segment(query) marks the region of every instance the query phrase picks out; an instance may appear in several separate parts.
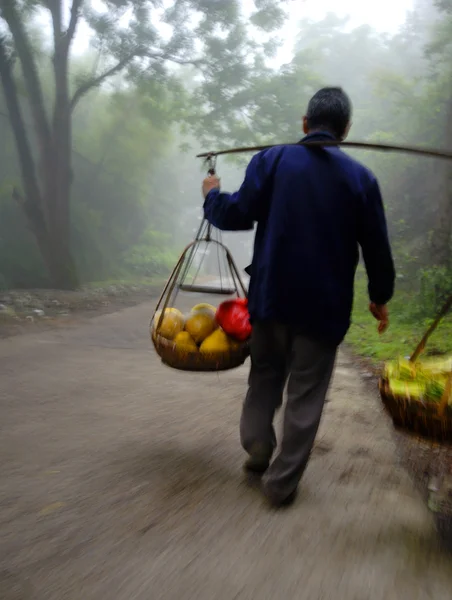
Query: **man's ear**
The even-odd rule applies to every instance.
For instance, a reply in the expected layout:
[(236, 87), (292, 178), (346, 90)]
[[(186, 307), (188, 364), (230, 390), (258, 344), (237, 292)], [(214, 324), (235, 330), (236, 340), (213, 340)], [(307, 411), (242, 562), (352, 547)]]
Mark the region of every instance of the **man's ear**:
[(306, 116), (303, 116), (302, 121), (302, 127), (304, 134), (308, 134), (309, 130), (308, 125), (308, 120)]
[(351, 120), (347, 125), (343, 135), (341, 138), (341, 141), (343, 141), (347, 138), (351, 128), (352, 124)]

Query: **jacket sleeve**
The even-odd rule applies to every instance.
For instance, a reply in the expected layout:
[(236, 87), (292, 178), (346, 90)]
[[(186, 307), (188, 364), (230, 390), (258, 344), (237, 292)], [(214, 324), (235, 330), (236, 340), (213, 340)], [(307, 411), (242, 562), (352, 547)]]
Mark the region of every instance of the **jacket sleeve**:
[(365, 192), (362, 203), (358, 223), (358, 241), (361, 247), (368, 278), (368, 289), (370, 301), (382, 305), (390, 301), (394, 293), (395, 275), (395, 269), (388, 234), (386, 219), (380, 190), (377, 180), (373, 179)]
[(253, 157), (247, 168), (244, 181), (238, 192), (231, 194), (222, 192), (218, 189), (211, 190), (204, 201), (204, 216), (213, 226), (221, 230), (228, 231), (252, 230), (266, 206), (266, 193), (271, 171), (272, 161), (267, 159), (265, 152), (261, 152)]

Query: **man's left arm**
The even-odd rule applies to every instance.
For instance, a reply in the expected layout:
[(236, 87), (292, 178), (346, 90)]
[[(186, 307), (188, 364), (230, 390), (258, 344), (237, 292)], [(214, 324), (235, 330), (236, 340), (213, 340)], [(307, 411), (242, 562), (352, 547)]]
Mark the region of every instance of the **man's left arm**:
[(243, 184), (237, 192), (231, 194), (220, 191), (218, 179), (214, 176), (206, 178), (203, 184), (203, 194), (205, 198), (204, 207), (204, 218), (216, 228), (226, 231), (252, 230), (265, 205), (265, 197), (272, 161), (268, 160), (265, 153), (262, 152), (253, 157), (248, 166)]

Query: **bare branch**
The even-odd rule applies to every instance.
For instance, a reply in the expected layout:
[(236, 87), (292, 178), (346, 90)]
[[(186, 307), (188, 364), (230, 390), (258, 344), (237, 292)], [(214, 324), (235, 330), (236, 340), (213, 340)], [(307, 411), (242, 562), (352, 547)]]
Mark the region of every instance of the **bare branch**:
[(25, 29), (18, 13), (16, 4), (14, 0), (3, 0), (2, 5), (2, 16), (7, 23), (14, 40), (15, 49), (20, 60), (26, 88), (29, 96), (30, 106), (38, 136), (39, 142), (42, 146), (46, 147), (50, 144), (51, 138), (50, 129), (45, 108), (44, 98), (32, 50), (29, 43)]
[(98, 76), (89, 80), (82, 84), (80, 86), (75, 92), (71, 101), (71, 110), (73, 110), (81, 98), (93, 89), (100, 86), (105, 80), (124, 69), (135, 57), (150, 58), (150, 59), (173, 62), (180, 65), (190, 65), (199, 66), (204, 61), (200, 60), (185, 60), (162, 53), (153, 53), (139, 49), (126, 56), (115, 65)]
[(75, 107), (82, 97), (94, 88), (98, 87), (107, 79), (120, 71), (131, 62), (136, 55), (136, 53), (134, 53), (124, 58), (115, 65), (100, 75), (81, 84), (74, 94), (71, 101), (71, 110), (73, 111)]
[(151, 58), (159, 58), (165, 61), (172, 62), (179, 65), (191, 65), (197, 67), (199, 67), (205, 62), (201, 59), (190, 59), (186, 60), (175, 57), (170, 55), (163, 54), (159, 55), (151, 56)]
[(62, 19), (61, 0), (46, 0), (47, 7), (51, 14), (53, 28), (54, 46), (56, 47), (60, 41), (62, 32)]
[(62, 0), (47, 0), (46, 4), (51, 16), (53, 32), (54, 53), (53, 58), (54, 67), (55, 66), (56, 57), (67, 56), (67, 46), (64, 41), (63, 33), (62, 14)]
[(42, 234), (46, 228), (44, 216), (41, 209), (41, 195), (33, 157), (19, 101), (17, 89), (12, 73), (11, 62), (4, 44), (4, 39), (0, 38), (0, 77), (11, 123), (15, 138), (22, 178), (25, 190), (25, 198), (24, 200), (16, 189), (13, 193), (13, 197), (19, 200), (31, 224), (37, 233)]
[(76, 29), (77, 25), (80, 15), (81, 8), (83, 4), (84, 0), (73, 0), (71, 9), (71, 13), (69, 25), (66, 33), (67, 41), (68, 46), (69, 46), (75, 34)]
[(95, 58), (92, 70), (92, 79), (94, 79), (98, 70), (99, 65), (104, 52), (103, 47), (103, 40), (100, 40), (99, 45), (99, 50)]

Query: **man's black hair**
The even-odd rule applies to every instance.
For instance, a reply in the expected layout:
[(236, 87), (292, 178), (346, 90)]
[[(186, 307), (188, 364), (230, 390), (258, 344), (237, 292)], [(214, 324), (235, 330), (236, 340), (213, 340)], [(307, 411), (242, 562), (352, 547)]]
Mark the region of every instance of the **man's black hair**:
[(352, 104), (347, 94), (339, 87), (327, 87), (318, 91), (311, 99), (308, 105), (307, 114), (307, 123), (309, 131), (320, 130), (326, 130), (330, 132), (337, 138), (342, 138), (350, 121), (352, 112)]

